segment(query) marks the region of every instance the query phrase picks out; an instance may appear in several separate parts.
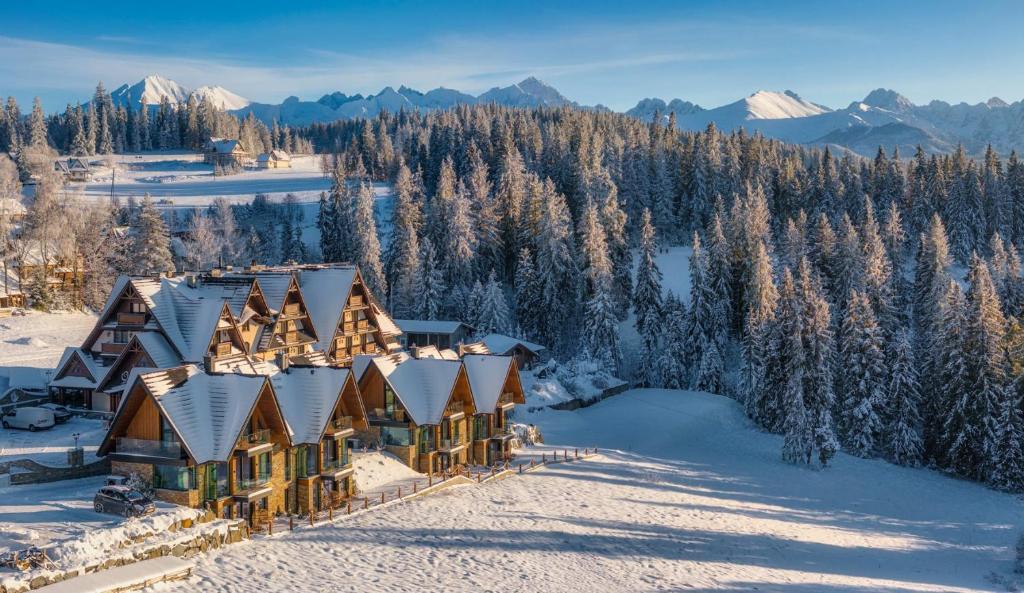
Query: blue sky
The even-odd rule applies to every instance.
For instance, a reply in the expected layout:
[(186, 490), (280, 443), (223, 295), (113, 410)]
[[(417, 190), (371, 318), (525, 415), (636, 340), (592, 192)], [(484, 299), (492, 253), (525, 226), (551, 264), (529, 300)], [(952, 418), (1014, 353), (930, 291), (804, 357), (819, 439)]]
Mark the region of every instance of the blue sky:
[(14, 94), (23, 105), (40, 95), (47, 110), (62, 109), (66, 102), (86, 99), (99, 79), (111, 88), (155, 72), (191, 87), (216, 83), (255, 101), (278, 102), (290, 95), (314, 100), (327, 91), (375, 93), (385, 86), (407, 85), (424, 91), (439, 85), (475, 93), (537, 75), (576, 101), (626, 110), (643, 97), (682, 98), (710, 107), (730, 102), (759, 89), (796, 91), (809, 100), (840, 108), (878, 87), (894, 88), (919, 104), (934, 99), (975, 103), (996, 95), (1010, 102), (1024, 98), (1024, 79), (1018, 72), (1024, 53), (1024, 2), (873, 1), (762, 2), (568, 2), (520, 0), (514, 3), (472, 2), (237, 2), (224, 0), (192, 8), (193, 3), (149, 2), (20, 2), (5, 6), (0, 24), (0, 95)]

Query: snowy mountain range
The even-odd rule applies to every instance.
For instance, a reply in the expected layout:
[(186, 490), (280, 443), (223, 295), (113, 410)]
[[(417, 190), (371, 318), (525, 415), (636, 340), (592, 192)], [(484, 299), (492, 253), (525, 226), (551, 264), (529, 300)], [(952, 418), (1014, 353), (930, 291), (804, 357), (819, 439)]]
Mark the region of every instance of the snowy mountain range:
[(392, 87), (386, 87), (376, 95), (349, 95), (339, 92), (325, 95), (316, 101), (302, 101), (296, 97), (290, 97), (280, 104), (251, 103), (233, 112), (243, 117), (250, 113), (265, 122), (276, 121), (292, 125), (304, 125), (315, 122), (324, 122), (361, 117), (372, 117), (384, 110), (394, 113), (399, 111), (447, 109), (460, 104), (477, 104), (494, 103), (515, 107), (559, 106), (565, 105), (578, 106), (555, 89), (531, 76), (517, 84), (504, 87), (496, 87), (477, 96), (441, 87), (425, 92), (402, 86), (397, 90)]
[[(625, 113), (649, 122), (658, 112), (664, 119), (673, 112), (680, 130), (702, 130), (712, 121), (720, 129), (729, 131), (741, 128), (788, 142), (815, 145), (828, 145), (872, 157), (880, 144), (890, 151), (896, 146), (907, 157), (920, 145), (928, 152), (949, 152), (962, 143), (970, 154), (981, 154), (990, 143), (1001, 153), (1024, 150), (1024, 100), (1009, 104), (997, 98), (975, 105), (946, 103), (939, 100), (918, 106), (892, 89), (875, 89), (864, 98), (838, 110), (805, 99), (791, 91), (778, 92), (761, 90), (730, 104), (708, 109), (682, 99), (645, 98)], [(261, 121), (297, 125), (374, 116), (383, 111), (448, 109), (457, 105), (494, 103), (512, 107), (567, 106), (591, 109), (606, 109), (602, 106), (584, 107), (569, 99), (553, 87), (533, 77), (505, 87), (495, 87), (477, 96), (442, 87), (423, 92), (403, 86), (385, 88), (375, 95), (329, 93), (314, 101), (305, 101), (293, 96), (278, 104), (252, 102), (220, 86), (203, 86), (192, 90), (164, 77), (152, 75), (132, 85), (124, 85), (111, 92), (115, 103), (139, 105), (144, 96), (150, 105), (157, 105), (164, 95), (173, 103), (187, 102), (190, 93), (210, 101), (242, 118), (251, 113)]]
[(244, 108), (249, 105), (250, 101), (220, 86), (202, 86), (195, 89), (189, 89), (174, 81), (157, 75), (150, 75), (137, 83), (130, 85), (125, 84), (112, 91), (111, 95), (115, 105), (130, 105), (138, 109), (144, 97), (148, 105), (157, 106), (165, 95), (172, 104), (184, 103), (188, 101), (189, 96), (195, 94), (197, 102), (205, 98), (210, 101), (219, 108), (230, 111)]
[(962, 143), (970, 154), (981, 154), (989, 143), (1004, 154), (1024, 148), (1024, 102), (1007, 103), (997, 98), (974, 105), (963, 103), (952, 105), (938, 100), (918, 106), (892, 89), (877, 89), (843, 109), (833, 109), (805, 100), (792, 91), (778, 92), (760, 91), (733, 103), (712, 109), (705, 109), (688, 102), (675, 99), (667, 103), (660, 99), (645, 99), (625, 113), (649, 121), (657, 111), (665, 117), (674, 111), (679, 129), (700, 130), (712, 122), (722, 130), (744, 129), (789, 142), (816, 145), (830, 145), (868, 156), (873, 155), (880, 144), (890, 151), (897, 146), (904, 156), (910, 156), (919, 144), (928, 152), (949, 152)]

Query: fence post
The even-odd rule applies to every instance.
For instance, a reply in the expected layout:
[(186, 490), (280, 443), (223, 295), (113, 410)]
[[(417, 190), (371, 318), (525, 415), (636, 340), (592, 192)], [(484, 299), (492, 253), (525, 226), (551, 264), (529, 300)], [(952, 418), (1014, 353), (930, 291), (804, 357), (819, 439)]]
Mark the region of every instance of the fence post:
[(519, 464), (518, 473), (521, 474), (523, 473), (523, 464), (521, 463)]
[(333, 520), (333, 504), (329, 504), (328, 508), (329, 520)]
[(429, 474), (428, 475), (428, 487), (432, 487), (432, 473), (431, 473)]
[(542, 464), (545, 464), (546, 462), (546, 453), (542, 453)]
[(347, 501), (347, 514), (351, 514), (351, 499), (350, 497)]
[(311, 508), (309, 514), (310, 526), (312, 527), (314, 524), (314, 514)]
[(364, 509), (368, 509), (368, 497), (364, 497)]
[(417, 482), (414, 481), (412, 491), (414, 495), (417, 491)]
[(577, 460), (579, 458), (579, 454), (578, 449), (577, 447), (574, 451), (574, 456)]
[(272, 516), (268, 522), (268, 536), (272, 536), (273, 534), (273, 525), (274, 521)]
[(289, 515), (289, 530), (294, 530), (294, 517), (290, 512)]
[(401, 499), (401, 488), (399, 485), (397, 488), (397, 498), (400, 499)]
[(381, 495), (381, 504), (384, 504), (385, 500), (385, 492), (382, 492)]

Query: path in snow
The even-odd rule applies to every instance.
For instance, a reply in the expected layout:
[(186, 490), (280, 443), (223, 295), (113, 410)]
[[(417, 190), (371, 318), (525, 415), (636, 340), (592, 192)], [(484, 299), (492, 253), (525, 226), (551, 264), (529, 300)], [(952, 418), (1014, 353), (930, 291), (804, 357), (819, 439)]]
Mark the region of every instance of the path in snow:
[(893, 591), (997, 591), (986, 575), (1010, 573), (1012, 550), (1024, 514), (1015, 498), (926, 470), (914, 470), (840, 455), (833, 468), (817, 472), (779, 462), (780, 438), (753, 430), (732, 400), (700, 393), (647, 390), (629, 392), (576, 412), (544, 411), (528, 419), (540, 424), (548, 441), (621, 448), (586, 461), (553, 466), (531, 474), (480, 486), (457, 488), (323, 526), (223, 549), (201, 559), (189, 584), (171, 585), (168, 590), (267, 591), (409, 591), (430, 589), (450, 591), (634, 591), (638, 590), (793, 591), (800, 593), (839, 593)]

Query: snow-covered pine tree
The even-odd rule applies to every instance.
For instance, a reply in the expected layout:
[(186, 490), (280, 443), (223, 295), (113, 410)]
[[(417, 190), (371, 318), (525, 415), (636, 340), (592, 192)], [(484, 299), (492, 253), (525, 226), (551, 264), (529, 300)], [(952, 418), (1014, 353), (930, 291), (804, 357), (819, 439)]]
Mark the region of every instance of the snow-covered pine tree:
[(1021, 416), (1021, 403), (1019, 393), (1019, 385), (1011, 384), (1004, 391), (1000, 405), (1000, 413), (997, 421), (990, 482), (997, 488), (1012, 492), (1018, 492), (1024, 489), (1024, 451), (1022, 451), (1022, 436), (1024, 436), (1024, 427)]
[(148, 275), (173, 271), (174, 267), (170, 250), (170, 239), (167, 227), (161, 214), (147, 194), (143, 198), (137, 219), (132, 250), (137, 257), (134, 273), (138, 275)]
[(355, 203), (354, 214), (352, 222), (356, 255), (355, 260), (359, 265), (362, 276), (372, 294), (387, 294), (387, 282), (384, 275), (383, 265), (381, 259), (381, 249), (377, 234), (376, 221), (374, 214), (375, 197), (371, 186), (364, 182), (360, 187)]
[(408, 166), (402, 161), (399, 165), (394, 188), (395, 199), (392, 215), (392, 234), (389, 242), (385, 263), (391, 295), (390, 301), (392, 313), (399, 318), (407, 318), (415, 313), (416, 287), (420, 273), (421, 264), (419, 238), (419, 227), (421, 223), (421, 213), (417, 189)]
[(685, 365), (686, 348), (687, 314), (684, 303), (671, 292), (666, 297), (663, 308), (662, 348), (657, 358), (657, 367), (659, 375), (659, 385), (667, 389), (686, 389), (688, 385), (688, 371)]
[(635, 287), (633, 291), (633, 306), (635, 314), (635, 326), (641, 341), (641, 347), (636, 374), (636, 380), (639, 385), (651, 387), (659, 383), (656, 360), (659, 353), (658, 343), (663, 319), (662, 314), (661, 280), (662, 274), (655, 261), (657, 248), (655, 232), (650, 211), (645, 208), (641, 215), (640, 240), (639, 248), (640, 256)]
[(772, 344), (773, 365), (769, 379), (771, 397), (760, 398), (755, 418), (760, 419), (768, 430), (781, 431), (784, 435), (782, 459), (790, 463), (811, 464), (814, 442), (812, 424), (805, 401), (805, 384), (803, 373), (806, 367), (805, 352), (802, 340), (803, 328), (802, 304), (791, 272), (786, 267), (782, 273), (779, 295), (779, 304)]
[(586, 283), (583, 326), (583, 343), (591, 355), (597, 360), (617, 372), (621, 365), (621, 355), (618, 338), (618, 318), (613, 293), (613, 283), (612, 266), (608, 253), (605, 232), (596, 207), (593, 202), (589, 202), (584, 211), (580, 229), (581, 249), (584, 265), (584, 276)]
[(434, 247), (429, 238), (425, 238), (422, 242), (420, 257), (421, 264), (420, 269), (420, 275), (417, 281), (417, 289), (418, 299), (416, 313), (419, 319), (430, 320), (438, 319), (441, 309), (443, 296), (446, 289), (442, 272), (438, 265)]
[(803, 377), (804, 383), (803, 397), (813, 436), (813, 452), (821, 466), (826, 466), (839, 448), (831, 413), (835, 405), (833, 364), (834, 356), (834, 347), (829, 306), (812, 274), (809, 261), (804, 257), (798, 269), (798, 295), (803, 308), (802, 315), (803, 342), (805, 346)]
[(922, 421), (919, 409), (920, 397), (918, 375), (913, 356), (913, 351), (908, 334), (904, 329), (896, 333), (894, 345), (890, 348), (891, 354), (889, 379), (886, 393), (884, 443), (884, 449), (889, 459), (898, 464), (915, 467), (921, 464), (923, 453), (923, 443), (920, 431)]
[(973, 479), (983, 480), (990, 477), (995, 458), (996, 425), (1006, 383), (1006, 364), (1004, 344), (1006, 322), (986, 263), (975, 254), (972, 258), (968, 276), (970, 286), (966, 298), (963, 356), (968, 382), (959, 396), (952, 400), (945, 424), (945, 440), (948, 444), (949, 464), (954, 471)]
[(841, 425), (844, 449), (859, 457), (870, 457), (876, 455), (882, 435), (885, 398), (885, 384), (887, 372), (885, 362), (883, 333), (877, 322), (869, 298), (863, 293), (853, 290), (840, 328), (839, 373), (843, 396)]
[(517, 261), (514, 279), (515, 303), (515, 323), (524, 338), (536, 341), (541, 321), (541, 313), (540, 309), (542, 297), (541, 288), (533, 258), (529, 248), (524, 247), (521, 251)]
[(576, 258), (576, 250), (571, 221), (565, 199), (561, 194), (553, 193), (543, 205), (543, 214), (536, 243), (537, 272), (541, 289), (541, 322), (538, 333), (542, 343), (551, 346), (554, 353), (564, 355), (578, 351), (578, 336), (575, 332), (579, 312), (578, 307), (582, 295), (579, 265)]
[(36, 97), (33, 102), (33, 106), (29, 121), (29, 146), (36, 149), (45, 148), (48, 146), (48, 138), (46, 122), (39, 97)]
[(497, 278), (496, 272), (492, 270), (489, 276), (479, 303), (475, 326), (478, 334), (483, 335), (494, 333), (508, 335), (512, 333), (512, 326), (504, 290)]
[(772, 276), (771, 261), (765, 246), (762, 242), (754, 255), (744, 292), (747, 306), (743, 326), (742, 347), (741, 389), (745, 411), (757, 424), (765, 425), (764, 421), (757, 416), (762, 407), (761, 400), (770, 396), (767, 392), (767, 369), (771, 336), (771, 328), (775, 318), (778, 299), (778, 294)]

